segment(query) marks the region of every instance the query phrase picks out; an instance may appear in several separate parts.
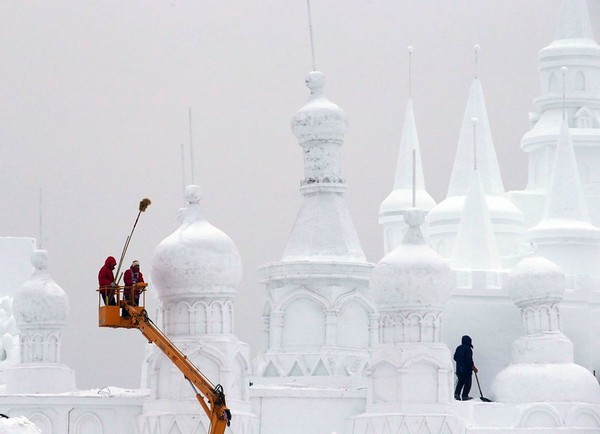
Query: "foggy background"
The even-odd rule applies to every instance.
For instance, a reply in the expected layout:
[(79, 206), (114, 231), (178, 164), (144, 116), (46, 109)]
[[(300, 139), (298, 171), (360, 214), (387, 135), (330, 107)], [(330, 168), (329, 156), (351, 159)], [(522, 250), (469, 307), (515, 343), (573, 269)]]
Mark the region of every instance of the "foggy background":
[[(281, 258), (302, 199), (297, 187), (303, 177), (302, 152), (290, 129), (290, 119), (309, 97), (303, 78), (312, 68), (306, 0), (221, 0), (36, 1), (2, 0), (0, 6), (0, 236), (41, 236), (41, 246), (49, 251), (51, 274), (70, 297), (71, 314), (62, 339), (62, 362), (76, 370), (77, 386), (82, 389), (105, 386), (138, 387), (146, 339), (136, 330), (102, 329), (97, 326), (97, 273), (107, 255), (118, 257), (135, 219), (139, 201), (148, 196), (153, 203), (141, 217), (123, 266), (138, 258), (148, 280), (153, 248), (179, 226), (175, 213), (183, 204), (183, 185), (191, 183), (188, 107), (192, 109), (194, 180), (204, 191), (203, 207), (209, 221), (227, 233), (240, 248), (245, 273), (235, 304), (236, 336), (250, 344), (252, 357), (262, 348), (262, 314), (264, 289), (258, 280), (257, 267)], [(325, 94), (348, 113), (350, 125), (342, 151), (342, 174), (348, 181), (347, 202), (368, 260), (375, 263), (384, 255), (381, 230), (377, 222), (379, 205), (391, 190), (408, 89), (408, 45), (413, 45), (412, 91), (427, 189), (439, 203), (445, 196), (469, 88), (475, 72), (473, 44), (480, 44), (478, 75), (484, 88), (498, 159), (507, 191), (525, 188), (527, 161), (518, 143), (529, 127), (528, 114), (539, 91), (537, 52), (552, 41), (560, 0), (311, 0), (317, 67), (327, 75)], [(588, 1), (594, 27), (600, 18), (600, 0)], [(181, 144), (185, 144), (185, 182), (182, 173)], [(40, 186), (42, 198), (40, 231)]]

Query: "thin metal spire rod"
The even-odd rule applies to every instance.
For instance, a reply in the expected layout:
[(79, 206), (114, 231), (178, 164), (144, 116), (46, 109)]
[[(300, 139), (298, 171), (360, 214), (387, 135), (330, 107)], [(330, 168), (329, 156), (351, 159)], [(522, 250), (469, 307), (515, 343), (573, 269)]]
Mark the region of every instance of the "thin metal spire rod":
[(412, 207), (415, 208), (416, 206), (416, 149), (413, 149), (412, 152)]
[(195, 181), (194, 174), (194, 163), (193, 148), (194, 148), (193, 144), (192, 123), (192, 111), (191, 107), (188, 107), (189, 121), (189, 128), (190, 150), (190, 156), (191, 162), (190, 160), (191, 172), (191, 182), (193, 185)]
[(186, 180), (185, 175), (186, 174), (185, 165), (184, 146), (183, 142), (182, 142), (180, 148), (181, 158), (181, 162), (182, 182), (182, 191), (185, 191), (186, 184)]
[(474, 60), (475, 72), (474, 76), (477, 80), (478, 76), (479, 62), (479, 58), (478, 53), (480, 49), (480, 45), (479, 44), (475, 44), (473, 48), (474, 50)]
[(42, 226), (43, 220), (42, 216), (43, 206), (43, 194), (42, 187), (40, 187), (39, 190), (39, 248), (42, 249), (43, 245), (43, 224)]
[(566, 119), (566, 76), (568, 69), (566, 66), (562, 66), (564, 67), (561, 67), (563, 82), (562, 106), (563, 121), (564, 120)]
[(409, 98), (412, 97), (412, 53), (414, 50), (413, 46), (409, 46), (407, 47), (408, 53), (408, 92)]
[(312, 17), (310, 5), (310, 0), (307, 0), (308, 21), (309, 27), (310, 41), (311, 51), (312, 67), (313, 71), (316, 71), (315, 51), (314, 46), (314, 39), (312, 21)]

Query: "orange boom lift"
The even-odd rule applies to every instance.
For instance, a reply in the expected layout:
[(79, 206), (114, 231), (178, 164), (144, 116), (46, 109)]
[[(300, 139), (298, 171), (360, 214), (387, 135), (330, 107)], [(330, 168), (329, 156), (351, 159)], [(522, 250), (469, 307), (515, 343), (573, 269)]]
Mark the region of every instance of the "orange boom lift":
[[(145, 307), (145, 291), (147, 287), (147, 283), (139, 283), (134, 286), (113, 286), (116, 301), (116, 305), (103, 305), (99, 291), (99, 326), (117, 328), (136, 328), (148, 339), (149, 343), (154, 343), (174, 363), (191, 385), (198, 401), (210, 420), (209, 434), (223, 434), (231, 419), (231, 413), (226, 404), (225, 395), (221, 385), (213, 385), (187, 357), (167, 337), (152, 321), (148, 316)], [(131, 302), (134, 298), (132, 293), (129, 298), (122, 296), (128, 291), (141, 291), (138, 307)], [(140, 213), (144, 211), (151, 202), (145, 198), (140, 204)], [(132, 235), (130, 235), (127, 240), (121, 256), (122, 261)], [(129, 312), (129, 318), (122, 318), (120, 309)]]

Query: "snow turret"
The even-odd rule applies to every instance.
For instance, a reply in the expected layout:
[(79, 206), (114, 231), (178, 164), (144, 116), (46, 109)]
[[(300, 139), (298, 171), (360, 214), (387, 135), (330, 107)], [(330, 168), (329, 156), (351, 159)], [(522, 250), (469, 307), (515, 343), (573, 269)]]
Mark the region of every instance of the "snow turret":
[(340, 160), (339, 153), (348, 124), (345, 112), (337, 105), (328, 100), (323, 94), (324, 78), (322, 72), (312, 71), (305, 80), (311, 92), (308, 103), (303, 106), (292, 120), (292, 129), (303, 149), (305, 178), (301, 182), (301, 191), (305, 198), (283, 256), (283, 261), (301, 261), (306, 259), (327, 261), (331, 260), (362, 263), (366, 260), (343, 196), (346, 187), (345, 182), (340, 173)]
[(554, 149), (560, 133), (561, 123), (565, 117), (573, 141), (582, 183), (587, 199), (592, 223), (600, 226), (600, 197), (594, 176), (594, 168), (600, 164), (600, 95), (597, 91), (600, 87), (600, 47), (594, 40), (586, 0), (563, 0), (557, 24), (557, 29), (554, 41), (539, 52), (539, 61), (541, 93), (534, 101), (536, 112), (530, 114), (531, 128), (522, 138), (521, 147), (528, 154), (529, 164), (528, 184), (526, 190), (513, 195), (515, 203), (527, 214), (533, 216), (528, 223), (530, 227), (538, 223), (543, 216), (544, 198), (551, 174), (554, 158)]
[[(185, 189), (186, 207), (179, 212), (181, 226), (157, 245), (152, 259), (151, 280), (158, 293), (161, 305), (162, 317), (158, 322), (164, 325), (164, 332), (171, 340), (206, 376), (214, 384), (221, 384), (226, 392), (228, 405), (239, 424), (241, 434), (251, 434), (255, 416), (251, 413), (248, 388), (249, 352), (248, 345), (240, 341), (233, 333), (233, 302), (242, 274), (241, 260), (237, 247), (230, 237), (207, 221), (200, 207), (201, 194), (199, 186), (191, 185)], [(187, 381), (169, 359), (156, 349), (146, 355), (142, 376), (147, 382), (141, 386), (151, 389), (151, 396), (146, 400), (141, 418), (142, 431), (163, 427), (156, 433), (165, 434), (173, 431), (186, 432), (193, 430), (208, 431), (209, 420), (205, 418), (198, 419), (197, 402)], [(164, 412), (165, 405), (174, 410)]]
[(403, 242), (379, 262), (374, 268), (370, 283), (370, 289), (379, 309), (379, 344), (375, 346), (369, 365), (370, 386), (367, 413), (397, 412), (400, 407), (410, 412), (412, 403), (442, 404), (451, 401), (452, 377), (452, 366), (449, 349), (442, 341), (442, 311), (449, 297), (452, 275), (448, 262), (425, 243), (420, 227), (424, 219), (424, 211), (413, 208), (406, 210), (405, 217), (408, 227)]
[(596, 261), (599, 257), (600, 239), (600, 230), (589, 222), (588, 214), (585, 199), (579, 177), (577, 164), (572, 142), (566, 120), (563, 120), (556, 150), (543, 219), (539, 224), (529, 230), (531, 240), (538, 246), (538, 254), (555, 262), (570, 275), (579, 273), (592, 274), (597, 274)]
[(529, 257), (524, 259), (511, 271), (506, 284), (509, 292), (515, 303), (520, 309), (525, 335), (514, 342), (512, 350), (512, 363), (498, 374), (492, 387), (496, 400), (511, 403), (536, 402), (581, 402), (596, 403), (600, 402), (600, 387), (594, 377), (589, 371), (573, 362), (573, 344), (560, 330), (560, 319), (559, 304), (566, 289), (566, 280), (564, 272), (552, 262), (540, 257)]
[[(499, 253), (505, 265), (514, 263), (520, 257), (525, 231), (522, 212), (507, 198), (504, 190), (493, 142), (483, 93), (480, 81), (475, 77), (471, 86), (467, 105), (464, 116), (450, 182), (447, 198), (432, 209), (427, 216), (427, 237), (438, 253), (447, 258), (453, 256), (454, 248), (466, 197), (471, 181), (474, 157), (477, 157), (477, 167), (498, 245)], [(472, 118), (478, 119), (478, 126), (474, 128)]]
[[(179, 334), (188, 335), (207, 333), (232, 333), (232, 301), (241, 279), (242, 271), (240, 256), (237, 248), (230, 237), (207, 221), (200, 207), (201, 194), (199, 186), (191, 185), (186, 188), (185, 198), (189, 205), (181, 211), (181, 226), (157, 246), (153, 257), (151, 270), (152, 280), (162, 302), (166, 307), (165, 331), (171, 336)], [(180, 312), (181, 303), (200, 299), (207, 303), (206, 312), (202, 315), (194, 315), (198, 322), (192, 325), (183, 320)]]
[(340, 173), (340, 151), (348, 125), (346, 113), (337, 105), (328, 100), (323, 93), (324, 77), (321, 72), (311, 71), (305, 81), (311, 92), (309, 100), (292, 119), (292, 130), (303, 150), (305, 176), (299, 188), (304, 198), (281, 261), (261, 266), (260, 273), (267, 290), (264, 317), (266, 348), (257, 358), (255, 391), (258, 383), (288, 385), (291, 377), (296, 384), (318, 384), (320, 388), (342, 383), (345, 387), (364, 382), (363, 375), (369, 348), (375, 341), (375, 308), (367, 293), (372, 264), (367, 263), (344, 197), (346, 185)]
[(7, 393), (61, 393), (75, 390), (75, 373), (65, 365), (60, 364), (61, 331), (66, 323), (69, 312), (69, 304), (67, 295), (48, 273), (48, 253), (43, 250), (35, 250), (31, 257), (31, 262), (34, 267), (34, 272), (15, 295), (13, 305), (13, 312), (20, 335), (21, 364), (16, 365), (6, 371)]
[[(424, 179), (417, 130), (414, 116), (412, 99), (408, 99), (395, 174), (394, 189), (381, 204), (379, 212), (379, 222), (384, 228), (384, 249), (386, 254), (393, 250), (401, 241), (406, 227), (403, 216), (407, 208), (416, 207), (427, 211), (435, 206), (435, 201), (425, 189)], [(415, 189), (414, 194), (415, 203), (413, 205), (413, 188)]]

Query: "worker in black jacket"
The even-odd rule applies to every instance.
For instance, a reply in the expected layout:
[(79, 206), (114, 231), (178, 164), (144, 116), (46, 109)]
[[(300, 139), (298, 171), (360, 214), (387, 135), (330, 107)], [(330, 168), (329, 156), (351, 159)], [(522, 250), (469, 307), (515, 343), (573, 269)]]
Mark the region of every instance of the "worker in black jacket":
[(478, 371), (473, 361), (472, 338), (466, 335), (462, 337), (461, 345), (457, 347), (454, 355), (454, 359), (456, 363), (456, 373), (458, 380), (454, 395), (455, 399), (464, 401), (473, 399), (469, 396), (472, 380), (472, 372), (478, 373)]

